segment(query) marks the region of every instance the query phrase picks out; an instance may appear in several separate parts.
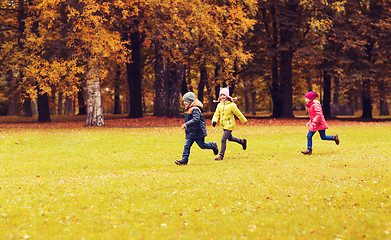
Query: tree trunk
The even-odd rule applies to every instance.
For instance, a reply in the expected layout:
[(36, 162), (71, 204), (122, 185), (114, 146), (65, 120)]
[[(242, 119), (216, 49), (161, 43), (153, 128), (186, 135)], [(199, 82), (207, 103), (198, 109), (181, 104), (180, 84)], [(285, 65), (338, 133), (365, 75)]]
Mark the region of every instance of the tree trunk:
[(388, 116), (389, 114), (389, 106), (387, 102), (387, 94), (386, 85), (384, 81), (381, 81), (380, 84), (379, 88), (380, 96), (379, 104), (380, 116)]
[[(362, 118), (366, 118), (371, 119), (372, 117), (372, 106), (371, 87), (371, 81), (369, 78), (365, 78), (362, 84), (362, 93), (361, 91), (362, 97)], [(366, 47), (367, 57), (367, 59), (369, 63), (373, 63), (372, 54), (372, 52), (374, 44), (370, 39), (369, 42)]]
[(354, 111), (356, 112), (360, 109), (359, 100), (359, 99), (361, 95), (358, 90), (355, 90), (354, 88), (353, 93), (353, 99)]
[(256, 97), (257, 93), (255, 89), (252, 89), (251, 92), (251, 109), (252, 115), (254, 115), (255, 117), (256, 113), (256, 101), (257, 103), (256, 99), (257, 101)]
[(185, 65), (182, 63), (178, 63), (174, 65), (174, 75), (171, 79), (170, 77), (169, 97), (170, 95), (169, 102), (169, 111), (167, 116), (170, 117), (178, 117), (180, 116), (179, 112), (180, 106), (180, 96), (181, 84), (183, 77), (184, 79), (185, 71)]
[(27, 117), (32, 117), (33, 115), (31, 100), (29, 96), (27, 95), (28, 96), (24, 97), (23, 106), (24, 112), (24, 116)]
[(380, 106), (380, 116), (388, 116), (389, 114), (389, 106), (387, 102), (383, 97), (380, 97), (379, 108)]
[(188, 92), (189, 90), (187, 86), (186, 75), (187, 74), (185, 74), (182, 80), (181, 87), (181, 92), (182, 96)]
[(286, 51), (282, 51), (281, 53), (280, 68), (280, 75), (281, 79), (280, 84), (281, 82), (282, 102), (281, 117), (288, 118), (293, 118), (293, 103), (292, 96), (293, 92), (292, 87), (292, 65), (293, 51), (288, 50)]
[(17, 115), (17, 96), (15, 96), (15, 95), (17, 88), (13, 74), (11, 69), (8, 69), (6, 73), (6, 80), (8, 88), (9, 89), (7, 93), (8, 97), (8, 111), (7, 115), (11, 116), (16, 115)]
[(56, 113), (56, 89), (54, 86), (51, 90), (51, 95), (49, 107), (50, 107), (50, 113), (51, 115), (55, 115)]
[(79, 110), (78, 111), (78, 115), (86, 115), (86, 108), (84, 93), (84, 88), (82, 85), (80, 88), (79, 86), (78, 97), (78, 106)]
[(285, 3), (285, 7), (283, 10), (285, 19), (281, 21), (280, 38), (281, 43), (280, 64), (280, 87), (282, 95), (282, 102), (281, 117), (288, 118), (293, 118), (293, 103), (292, 96), (293, 92), (292, 85), (292, 62), (294, 50), (293, 42), (294, 32), (294, 24), (296, 20), (297, 16), (297, 10), (298, 2), (291, 0)]
[(278, 31), (276, 17), (276, 10), (274, 4), (271, 8), (272, 24), (272, 33), (273, 31), (272, 37), (273, 39), (271, 49), (273, 51), (272, 60), (272, 67), (271, 65), (272, 75), (271, 95), (273, 106), (273, 111), (272, 116), (276, 118), (280, 118), (282, 113), (281, 94), (279, 77), (278, 68), (278, 57), (277, 53), (278, 39)]
[(221, 86), (221, 84), (219, 82), (219, 78), (220, 78), (219, 74), (221, 67), (219, 63), (218, 62), (215, 66), (214, 73), (215, 90), (215, 99), (217, 100), (219, 98), (219, 94)]
[(213, 107), (214, 94), (213, 96), (212, 90), (210, 86), (210, 82), (208, 80), (206, 84), (206, 85), (208, 96), (209, 103), (208, 108), (207, 108), (209, 112), (211, 112), (214, 110)]
[(185, 66), (182, 62), (174, 63), (169, 62), (164, 59), (163, 54), (163, 46), (161, 42), (157, 41), (155, 43), (155, 59), (156, 59), (154, 67), (155, 67), (155, 90), (154, 115), (156, 116), (179, 117), (179, 110), (180, 104), (179, 99), (181, 91), (181, 84), (183, 80), (185, 73)]
[(72, 97), (67, 97), (67, 109), (68, 115), (74, 115), (74, 102)]
[(333, 100), (333, 104), (338, 105), (339, 103), (339, 97), (340, 93), (339, 95), (340, 89), (340, 81), (338, 77), (334, 77), (334, 91)]
[(64, 108), (64, 115), (69, 115), (71, 114), (71, 110), (70, 105), (71, 105), (69, 96), (66, 95), (65, 99)]
[(119, 87), (120, 86), (116, 85), (114, 87), (114, 107), (113, 114), (121, 114), (120, 96), (119, 90)]
[(329, 73), (325, 70), (323, 73), (324, 82), (323, 89), (324, 93), (323, 100), (323, 113), (326, 119), (331, 117), (331, 109), (330, 105), (331, 99), (331, 77)]
[(86, 89), (87, 95), (87, 106), (86, 110), (87, 110), (86, 122), (85, 126), (104, 126), (104, 119), (102, 102), (100, 86), (100, 82), (99, 73), (96, 68), (91, 68), (88, 70), (87, 77)]
[(168, 72), (167, 65), (165, 62), (162, 54), (163, 48), (162, 44), (158, 41), (155, 42), (155, 62), (154, 66), (155, 74), (155, 88), (154, 111), (154, 116), (166, 116), (167, 112), (168, 98), (167, 88), (168, 76)]
[(120, 94), (120, 82), (121, 72), (119, 64), (117, 64), (116, 75), (114, 82), (114, 109), (113, 114), (121, 114)]
[(272, 78), (271, 95), (273, 106), (273, 111), (272, 115), (274, 118), (278, 118), (281, 117), (282, 111), (282, 106), (281, 101), (282, 103), (281, 94), (280, 85), (278, 73), (277, 58), (275, 57), (273, 57), (272, 62)]
[(63, 115), (63, 93), (59, 92), (58, 95), (58, 102), (57, 106), (58, 104), (58, 109), (57, 114), (59, 115)]
[(379, 105), (380, 107), (380, 116), (386, 116), (390, 115), (390, 112), (387, 101), (384, 101), (384, 97), (383, 99), (381, 96)]
[[(182, 88), (181, 90), (183, 94), (183, 95), (188, 92), (190, 92), (188, 91), (194, 92), (194, 90), (192, 86), (191, 71), (190, 63), (188, 61), (188, 65), (184, 67), (186, 68), (185, 71), (187, 71), (187, 74), (184, 75), (184, 79), (182, 80), (187, 84), (183, 85), (182, 84)], [(184, 89), (186, 89), (185, 93), (183, 93)]]
[[(18, 43), (18, 47), (19, 51), (23, 51), (24, 49), (23, 39), (25, 38), (25, 33), (24, 35), (25, 27), (25, 22), (26, 16), (25, 7), (24, 5), (25, 1), (18, 1), (18, 13), (17, 17), (18, 23), (18, 35), (17, 39)], [(29, 117), (33, 116), (31, 101), (30, 97), (25, 92), (25, 95), (23, 99), (24, 100), (23, 102), (24, 116)], [(21, 84), (24, 74), (21, 66), (17, 66), (19, 67), (19, 81)]]
[(362, 97), (362, 118), (371, 119), (372, 117), (372, 103), (371, 94), (370, 81), (371, 80), (367, 79), (362, 83), (362, 93), (361, 91)]
[(7, 115), (10, 116), (16, 116), (17, 114), (17, 106), (16, 101), (13, 96), (9, 96), (11, 97), (8, 97), (8, 111)]
[(250, 100), (249, 95), (248, 97), (250, 91), (249, 90), (249, 82), (248, 84), (245, 80), (244, 85), (244, 91), (245, 107), (245, 112), (247, 115), (250, 111)]
[(38, 96), (37, 100), (38, 110), (38, 122), (51, 122), (49, 104), (49, 98), (47, 93), (42, 94), (41, 95), (40, 90), (38, 90)]
[(130, 34), (130, 38), (131, 44), (126, 46), (131, 49), (132, 53), (132, 63), (126, 63), (128, 84), (130, 96), (130, 110), (128, 118), (140, 118), (143, 116), (142, 95), (142, 80), (141, 65), (142, 67), (141, 50), (142, 41), (141, 33), (135, 31)]
[(207, 80), (208, 82), (207, 70), (204, 62), (203, 62), (200, 67), (200, 80), (198, 86), (198, 98), (203, 104), (204, 100), (204, 91)]

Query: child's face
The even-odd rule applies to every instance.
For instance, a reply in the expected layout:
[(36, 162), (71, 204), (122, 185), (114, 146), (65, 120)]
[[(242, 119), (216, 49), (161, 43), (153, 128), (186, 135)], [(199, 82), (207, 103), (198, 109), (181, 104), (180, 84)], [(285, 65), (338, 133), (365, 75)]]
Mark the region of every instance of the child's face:
[(305, 98), (305, 102), (306, 104), (310, 102), (311, 100), (307, 98)]
[(221, 101), (224, 102), (227, 100), (227, 96), (226, 96), (223, 94), (221, 94), (220, 97)]
[(183, 101), (185, 108), (188, 108), (190, 104), (189, 102), (185, 101)]

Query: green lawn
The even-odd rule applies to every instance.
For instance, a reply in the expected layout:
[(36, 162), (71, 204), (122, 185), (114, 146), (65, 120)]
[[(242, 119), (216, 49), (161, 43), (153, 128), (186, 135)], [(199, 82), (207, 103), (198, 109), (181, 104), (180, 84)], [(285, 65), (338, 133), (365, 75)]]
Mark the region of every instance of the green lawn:
[[(212, 150), (200, 150), (196, 144), (192, 147), (189, 164), (185, 166), (176, 166), (173, 161), (181, 159), (185, 133), (179, 128), (90, 128), (68, 129), (0, 129), (0, 239), (336, 239), (391, 239), (391, 158), (389, 154), (391, 145), (391, 125), (340, 125), (329, 127), (328, 134), (339, 134), (341, 141), (339, 147), (332, 142), (321, 141), (317, 133), (314, 137), (313, 156), (304, 156), (299, 152), (306, 148), (307, 127), (303, 126), (238, 126), (233, 133), (236, 137), (247, 137), (248, 149), (244, 152), (238, 144), (228, 142), (225, 160), (215, 162)], [(221, 129), (208, 127), (207, 141), (217, 141), (220, 147)]]

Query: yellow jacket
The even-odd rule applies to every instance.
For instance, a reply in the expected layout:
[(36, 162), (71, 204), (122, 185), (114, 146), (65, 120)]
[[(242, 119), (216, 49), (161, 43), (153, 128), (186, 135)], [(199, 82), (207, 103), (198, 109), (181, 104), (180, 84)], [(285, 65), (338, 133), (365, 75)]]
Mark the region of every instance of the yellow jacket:
[(217, 123), (220, 118), (220, 126), (225, 130), (233, 130), (235, 126), (235, 116), (238, 117), (241, 122), (246, 123), (247, 123), (247, 119), (246, 118), (241, 112), (238, 108), (236, 104), (230, 101), (226, 102), (227, 103), (220, 102), (217, 106), (216, 110), (213, 116), (212, 121)]

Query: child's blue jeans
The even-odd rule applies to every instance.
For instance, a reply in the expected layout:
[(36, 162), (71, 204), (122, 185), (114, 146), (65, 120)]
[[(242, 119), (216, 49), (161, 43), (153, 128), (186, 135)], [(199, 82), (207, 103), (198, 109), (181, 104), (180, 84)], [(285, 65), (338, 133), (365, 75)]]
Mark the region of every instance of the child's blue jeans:
[(213, 149), (214, 146), (213, 143), (209, 142), (205, 143), (204, 138), (187, 138), (185, 141), (184, 148), (183, 152), (182, 159), (188, 159), (190, 154), (190, 149), (194, 142), (196, 142), (201, 149)]
[[(307, 135), (307, 149), (312, 149), (312, 139), (313, 135), (317, 132), (316, 131), (312, 132), (313, 131), (309, 131)], [(322, 140), (334, 140), (334, 137), (331, 135), (326, 135), (325, 130), (320, 130), (318, 131)]]

